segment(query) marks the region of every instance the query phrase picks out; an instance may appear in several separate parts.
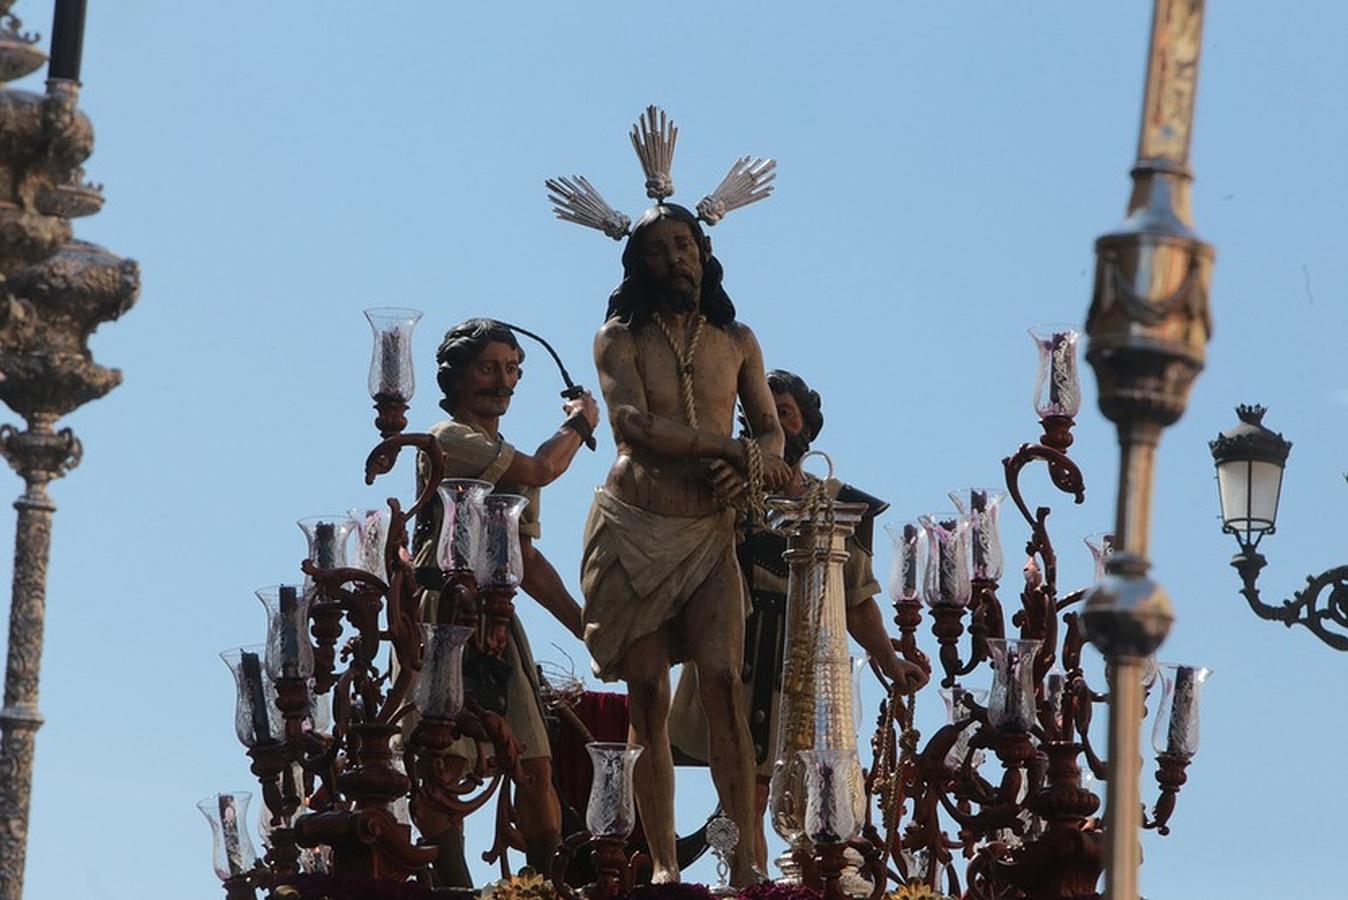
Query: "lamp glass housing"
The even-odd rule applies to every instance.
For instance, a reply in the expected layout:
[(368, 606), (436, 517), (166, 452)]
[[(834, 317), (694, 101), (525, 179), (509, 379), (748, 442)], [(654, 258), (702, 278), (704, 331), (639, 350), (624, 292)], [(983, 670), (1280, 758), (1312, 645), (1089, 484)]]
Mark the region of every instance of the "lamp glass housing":
[(1222, 518), (1226, 530), (1249, 537), (1272, 531), (1276, 523), (1284, 466), (1276, 462), (1247, 458), (1228, 460), (1217, 464), (1217, 476)]
[[(818, 747), (799, 751), (806, 773), (805, 833), (814, 844), (832, 845), (847, 843), (859, 834), (862, 823), (854, 793), (859, 780), (853, 776), (853, 769), (859, 765), (857, 750), (853, 748)], [(864, 800), (861, 807), (864, 812)]]
[(1034, 662), (1041, 644), (1039, 639), (1002, 639), (988, 638), (987, 644), (994, 672), (988, 708), (988, 719), (991, 725), (1005, 732), (1029, 731), (1036, 719), (1034, 673)]
[(423, 717), (430, 719), (453, 719), (462, 709), (464, 698), (463, 656), (465, 645), (475, 630), (469, 627), (454, 625), (423, 624), (423, 652), (422, 667), (413, 690), (413, 702)]
[(974, 579), (996, 581), (1001, 578), (1004, 570), (1004, 556), (1000, 540), (998, 524), (999, 508), (1006, 497), (1005, 491), (985, 488), (968, 488), (949, 492), (949, 496), (959, 511), (969, 518), (972, 573)]
[(1158, 754), (1188, 760), (1196, 754), (1200, 742), (1199, 719), (1199, 701), (1201, 688), (1212, 673), (1209, 668), (1183, 665), (1160, 664), (1164, 690), (1154, 723), (1152, 737), (1153, 747)]
[(585, 744), (593, 765), (593, 778), (586, 811), (586, 827), (592, 838), (627, 838), (636, 826), (633, 777), (635, 764), (643, 749), (641, 745), (622, 743), (593, 742)]
[(263, 662), (265, 655), (265, 645), (251, 645), (225, 651), (219, 655), (234, 675), (236, 686), (235, 731), (239, 742), (247, 748), (279, 741), (285, 736), (283, 718), (276, 704), (276, 692), (273, 682), (266, 677)]
[(271, 680), (286, 678), (310, 678), (314, 673), (314, 653), (308, 637), (309, 610), (312, 594), (307, 594), (298, 586), (282, 584), (258, 589), (255, 593), (266, 609), (267, 616), (266, 671)]
[(924, 598), (929, 606), (964, 608), (972, 597), (969, 561), (969, 521), (966, 516), (944, 512), (925, 515), (919, 519), (927, 536), (926, 563), (923, 582)]
[(387, 583), (389, 579), (385, 554), (387, 549), (390, 520), (388, 508), (351, 509), (347, 513), (355, 523), (356, 543), (353, 563), (355, 567), (363, 570)]
[(250, 792), (238, 791), (213, 795), (198, 802), (197, 806), (211, 827), (213, 842), (213, 867), (216, 874), (222, 881), (248, 873), (257, 862), (256, 850), (246, 827), (248, 806), (252, 796)]
[(366, 309), (364, 313), (373, 331), (373, 348), (367, 388), (372, 398), (408, 402), (412, 398), (415, 387), (412, 351), (412, 333), (422, 314), (419, 310), (387, 307)]
[(922, 544), (922, 532), (918, 524), (912, 522), (900, 524), (888, 523), (883, 526), (891, 539), (893, 548), (889, 581), (890, 596), (895, 602), (920, 600), (921, 573), (919, 561), (919, 549)]
[(481, 547), (485, 528), (484, 500), (494, 487), (490, 482), (473, 479), (444, 479), (438, 489), (442, 517), (436, 562), (443, 571), (479, 571)]
[(1040, 418), (1059, 417), (1075, 418), (1080, 409), (1082, 398), (1077, 363), (1077, 348), (1080, 335), (1073, 326), (1059, 324), (1035, 325), (1029, 333), (1039, 353), (1039, 362), (1034, 393), (1034, 408)]
[[(304, 534), (307, 542), (307, 558), (319, 569), (334, 569), (347, 567), (347, 547), (350, 535), (356, 524), (349, 515), (318, 515), (297, 520), (297, 524)], [(313, 586), (312, 578), (306, 574), (304, 585), (305, 594), (311, 593)]]
[(479, 558), (480, 568), (476, 575), (479, 586), (517, 587), (523, 579), (523, 566), (519, 530), (520, 518), (529, 501), (522, 495), (494, 493), (484, 498), (485, 533)]

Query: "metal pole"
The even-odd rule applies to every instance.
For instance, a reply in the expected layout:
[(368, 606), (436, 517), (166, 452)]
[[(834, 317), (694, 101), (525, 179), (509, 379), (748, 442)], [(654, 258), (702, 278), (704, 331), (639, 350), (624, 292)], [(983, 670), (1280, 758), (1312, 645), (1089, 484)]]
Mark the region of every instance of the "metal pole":
[(46, 598), (46, 578), (53, 513), (56, 509), (47, 492), (47, 484), (79, 464), (80, 444), (68, 430), (55, 434), (46, 420), (23, 433), (7, 425), (0, 434), (0, 450), (24, 480), (27, 490), (14, 504), (18, 512), (3, 707), (0, 711), (0, 838), (0, 899), (19, 900), (22, 896), (31, 790), (35, 734), (43, 721), (37, 706)]
[(1206, 343), (1212, 327), (1207, 300), (1214, 251), (1193, 232), (1189, 202), (1189, 155), (1204, 10), (1203, 0), (1155, 0), (1138, 153), (1126, 219), (1115, 231), (1098, 238), (1095, 286), (1086, 328), (1090, 338), (1087, 356), (1097, 375), (1101, 412), (1116, 424), (1121, 450), (1119, 489), (1116, 512), (1116, 551), (1106, 566), (1106, 577), (1088, 594), (1081, 622), (1088, 638), (1105, 656), (1112, 673), (1106, 811), (1106, 896), (1112, 900), (1137, 900), (1139, 893), (1141, 802), (1139, 783), (1142, 663), (1164, 641), (1174, 617), (1170, 598), (1159, 584), (1147, 577), (1155, 456), (1162, 430), (1183, 415), (1192, 384), (1204, 365)]

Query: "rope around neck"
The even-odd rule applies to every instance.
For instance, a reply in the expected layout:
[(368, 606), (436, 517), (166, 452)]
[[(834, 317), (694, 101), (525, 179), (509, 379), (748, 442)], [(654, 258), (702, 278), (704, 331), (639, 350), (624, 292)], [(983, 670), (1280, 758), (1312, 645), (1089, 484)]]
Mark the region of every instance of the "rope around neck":
[(696, 317), (695, 323), (686, 348), (681, 348), (672, 331), (658, 311), (653, 317), (669, 345), (677, 361), (681, 400), (685, 417), (688, 425), (694, 428), (698, 427), (693, 387), (694, 359), (705, 318), (700, 312)]

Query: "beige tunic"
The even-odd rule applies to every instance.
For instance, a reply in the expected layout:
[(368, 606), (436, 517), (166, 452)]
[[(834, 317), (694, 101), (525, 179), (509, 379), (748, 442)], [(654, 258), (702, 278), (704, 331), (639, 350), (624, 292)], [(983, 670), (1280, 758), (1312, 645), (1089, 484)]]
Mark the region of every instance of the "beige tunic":
[[(584, 637), (596, 676), (611, 682), (621, 677), (621, 663), (628, 648), (640, 638), (656, 633), (677, 617), (692, 594), (724, 560), (734, 565), (733, 510), (726, 510), (699, 517), (665, 516), (627, 504), (598, 488), (585, 528), (581, 580), (585, 603), (583, 614)], [(687, 655), (670, 633), (671, 662), (681, 662)]]
[[(445, 478), (475, 478), (491, 482), (502, 492), (519, 494), (528, 498), (529, 504), (521, 514), (520, 535), (537, 539), (541, 534), (538, 511), (539, 489), (498, 483), (513, 459), (516, 450), (498, 435), (495, 439), (478, 427), (450, 420), (437, 423), (429, 431), (438, 441), (446, 457)], [(526, 635), (517, 617), (511, 623), (505, 658), (510, 667), (510, 675), (506, 685), (506, 719), (521, 749), (521, 759), (550, 756), (548, 735), (540, 707), (536, 667)], [(421, 542), (415, 551), (414, 565), (434, 565), (436, 542), (433, 538)], [(421, 607), (424, 620), (433, 623), (439, 592), (422, 591)], [(451, 749), (451, 754), (466, 759), (475, 759), (474, 741), (463, 737)], [(439, 506), (435, 504), (429, 535), (439, 537)], [(418, 483), (426, 476), (423, 459), (418, 465)]]
[[(699, 685), (696, 670), (686, 665), (681, 673), (672, 702), (669, 720), (670, 743), (685, 756), (706, 762), (708, 741), (707, 720), (699, 698)], [(848, 538), (845, 545), (849, 555), (843, 569), (846, 607), (852, 608), (881, 592), (881, 588), (873, 573), (871, 552), (853, 535)], [(764, 758), (757, 770), (760, 777), (770, 777), (776, 758), (776, 734), (780, 693), (779, 686), (774, 686), (768, 716), (769, 747), (763, 748), (755, 747), (756, 756)], [(787, 578), (779, 572), (755, 564), (750, 582), (755, 590), (785, 595), (787, 591)], [(750, 677), (742, 682), (744, 706), (749, 715), (758, 714), (751, 707), (757, 677), (780, 678), (780, 672), (758, 672), (754, 660), (750, 660)], [(836, 495), (841, 484), (831, 480), (829, 487), (831, 495)], [(785, 635), (779, 630), (776, 640), (784, 641)]]

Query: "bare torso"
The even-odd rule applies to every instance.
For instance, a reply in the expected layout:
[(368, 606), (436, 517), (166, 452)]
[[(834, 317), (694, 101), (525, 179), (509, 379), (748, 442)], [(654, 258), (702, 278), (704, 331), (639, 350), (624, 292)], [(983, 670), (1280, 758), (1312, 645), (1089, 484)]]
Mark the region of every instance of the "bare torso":
[[(676, 455), (659, 452), (615, 432), (618, 454), (604, 487), (617, 498), (634, 506), (667, 515), (701, 516), (719, 509), (707, 476), (709, 459), (694, 452)], [(698, 430), (729, 439), (734, 432), (736, 402), (751, 334), (742, 324), (732, 322), (724, 329), (704, 322), (693, 359), (693, 388)], [(640, 392), (640, 411), (679, 423), (688, 424), (683, 404), (677, 358), (660, 326), (652, 321), (634, 334), (627, 325), (615, 321), (606, 324), (600, 334), (630, 353), (639, 382), (633, 389)], [(676, 340), (686, 341), (687, 336), (675, 333)]]

